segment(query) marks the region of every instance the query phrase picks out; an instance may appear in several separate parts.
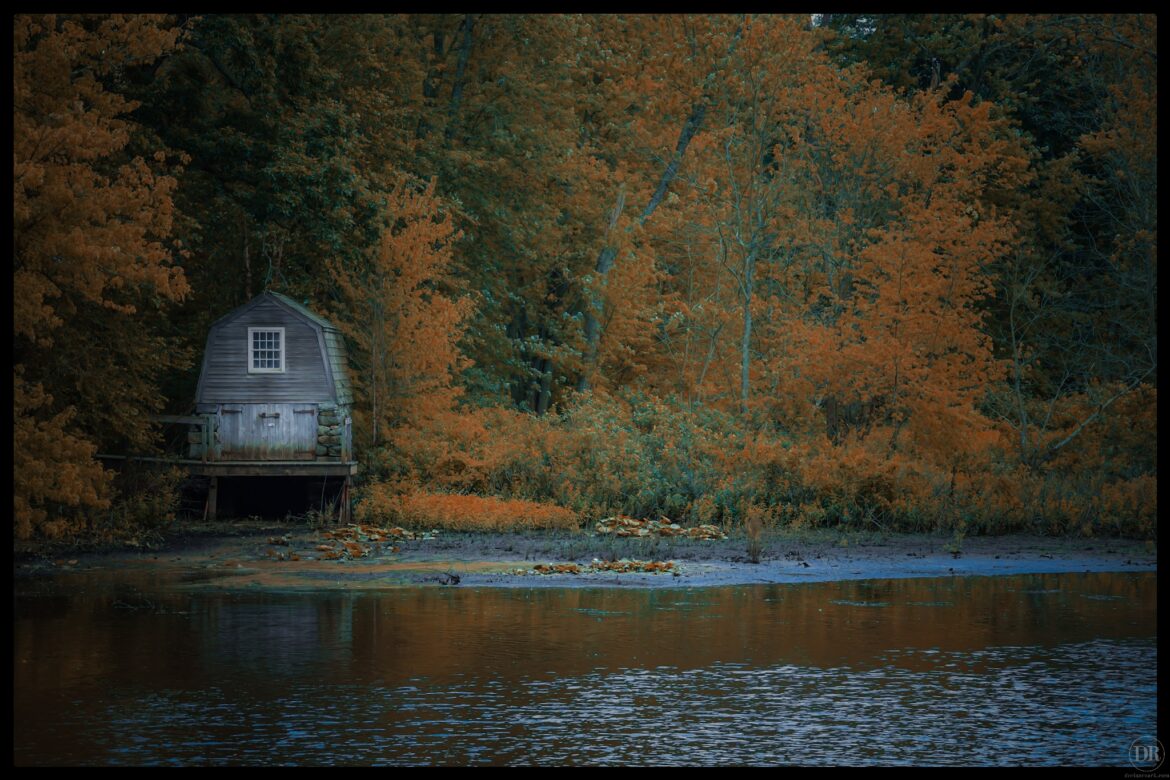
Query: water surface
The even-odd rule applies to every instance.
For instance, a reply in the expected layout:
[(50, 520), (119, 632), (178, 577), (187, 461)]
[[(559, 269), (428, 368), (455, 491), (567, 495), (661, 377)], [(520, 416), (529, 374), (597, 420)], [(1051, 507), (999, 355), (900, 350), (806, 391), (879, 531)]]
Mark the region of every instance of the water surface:
[(17, 765), (732, 764), (1125, 765), (1129, 744), (1156, 729), (1156, 578), (1154, 574), (1077, 574), (840, 582), (699, 589), (404, 589), (380, 592), (283, 594), (184, 589), (144, 574), (100, 572), (16, 583), (14, 655), (14, 757)]

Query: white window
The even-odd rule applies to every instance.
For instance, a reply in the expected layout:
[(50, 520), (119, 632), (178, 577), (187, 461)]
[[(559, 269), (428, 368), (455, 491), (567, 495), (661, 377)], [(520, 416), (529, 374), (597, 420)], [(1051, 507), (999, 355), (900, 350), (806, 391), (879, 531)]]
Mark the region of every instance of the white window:
[(249, 373), (283, 373), (285, 369), (285, 329), (281, 327), (269, 327), (265, 328), (248, 328), (248, 350), (249, 360), (248, 369)]

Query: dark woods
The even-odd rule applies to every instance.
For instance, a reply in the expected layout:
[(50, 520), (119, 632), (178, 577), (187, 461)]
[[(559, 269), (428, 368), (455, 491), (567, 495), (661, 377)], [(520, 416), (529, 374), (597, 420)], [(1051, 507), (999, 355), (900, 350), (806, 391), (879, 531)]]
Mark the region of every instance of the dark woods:
[(389, 16), (17, 16), (14, 20), (14, 505), (16, 538), (115, 536), (167, 517), (166, 502), (135, 503), (137, 495), (173, 493), (173, 482), (115, 478), (95, 454), (158, 451), (153, 413), (187, 414), (208, 325), (265, 289), (281, 292), (334, 321), (345, 332), (355, 393), (354, 444), (364, 469), (357, 514), (477, 527), (552, 525), (619, 513), (697, 523), (873, 526), (887, 529), (1156, 535), (1157, 43), (1155, 16), (895, 15), (873, 17), (465, 15)]

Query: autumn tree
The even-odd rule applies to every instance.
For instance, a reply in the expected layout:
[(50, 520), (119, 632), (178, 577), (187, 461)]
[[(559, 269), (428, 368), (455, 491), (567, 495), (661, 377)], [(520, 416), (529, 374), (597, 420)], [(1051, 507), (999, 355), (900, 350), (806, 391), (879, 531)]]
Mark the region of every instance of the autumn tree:
[(150, 328), (158, 312), (189, 291), (169, 242), (172, 232), (174, 179), (165, 174), (166, 148), (136, 153), (136, 126), (130, 116), (138, 106), (117, 91), (131, 69), (149, 66), (175, 47), (179, 30), (164, 26), (157, 16), (66, 17), (21, 15), (14, 19), (14, 274), (13, 319), (15, 523), (17, 536), (24, 538), (38, 532), (53, 535), (86, 527), (87, 522), (71, 523), (67, 515), (103, 507), (110, 498), (108, 474), (92, 457), (100, 446), (147, 445), (151, 436), (146, 414), (164, 403), (154, 383), (160, 371), (183, 362), (184, 355)]
[(712, 129), (701, 139), (708, 153), (710, 174), (704, 194), (717, 241), (714, 251), (738, 296), (740, 315), (738, 346), (738, 392), (741, 411), (748, 412), (751, 390), (754, 316), (758, 306), (758, 287), (770, 283), (772, 297), (784, 297), (783, 281), (794, 258), (792, 250), (793, 228), (804, 191), (803, 127), (827, 89), (831, 90), (832, 73), (814, 51), (818, 39), (806, 31), (800, 19), (748, 19), (730, 67), (722, 74), (722, 97)]
[(348, 338), (358, 400), (355, 410), (358, 429), (368, 437), (363, 447), (377, 470), (394, 464), (378, 463), (379, 453), (388, 446), (392, 452), (408, 453), (419, 450), (422, 432), (430, 439), (440, 436), (454, 410), (459, 393), (459, 374), (466, 364), (456, 345), (470, 309), (453, 276), (454, 246), (461, 236), (436, 194), (434, 181), (425, 185), (404, 176), (389, 194), (386, 221), (381, 238), (362, 264), (332, 258), (327, 264), (341, 297), (334, 316)]
[(908, 160), (900, 213), (862, 252), (856, 273), (858, 292), (841, 324), (844, 363), (854, 365), (853, 376), (865, 386), (875, 379), (868, 369), (878, 368), (883, 379), (873, 386), (890, 426), (890, 447), (897, 446), (899, 433), (908, 421), (918, 432), (919, 445), (959, 451), (974, 441), (982, 423), (979, 408), (987, 386), (1000, 377), (982, 321), (981, 301), (992, 293), (990, 267), (1006, 251), (1013, 236), (1012, 227), (987, 204), (984, 192), (992, 185), (1003, 186), (1005, 177), (1021, 177), (1027, 158), (998, 132), (988, 104), (946, 101), (925, 92), (914, 99), (914, 131), (907, 136), (908, 147), (920, 156)]
[[(266, 288), (325, 305), (334, 296), (325, 262), (328, 258), (356, 261), (377, 236), (382, 184), (370, 182), (370, 173), (383, 167), (364, 164), (361, 128), (345, 96), (345, 86), (361, 73), (345, 70), (367, 39), (349, 17), (230, 14), (182, 18), (186, 31), (183, 47), (162, 63), (153, 79), (132, 84), (135, 96), (144, 103), (137, 116), (162, 144), (184, 151), (188, 160), (174, 193), (179, 231), (189, 252), (186, 267), (193, 292), (174, 319), (176, 335), (198, 351), (209, 323)], [(195, 377), (189, 373), (173, 380), (176, 411), (182, 411), (193, 393)]]
[(394, 56), (408, 59), (396, 88), (402, 91), (399, 144), (411, 150), (394, 164), (425, 179), (436, 178), (441, 196), (459, 205), (460, 224), (467, 238), (456, 250), (456, 261), (469, 285), (488, 304), (477, 307), (463, 346), (476, 365), (467, 374), (471, 400), (494, 404), (502, 396), (539, 414), (559, 399), (572, 375), (572, 361), (579, 359), (577, 322), (572, 317), (589, 241), (581, 238), (595, 227), (595, 200), (589, 195), (602, 171), (582, 143), (577, 103), (581, 81), (579, 20), (568, 16), (421, 15), (394, 21), (403, 28), (392, 35)]
[(649, 221), (671, 194), (677, 202), (677, 179), (688, 158), (689, 145), (707, 121), (720, 79), (724, 77), (742, 30), (741, 17), (635, 17), (599, 18), (592, 23), (596, 47), (593, 82), (601, 86), (583, 119), (593, 129), (598, 152), (613, 173), (616, 189), (612, 209), (607, 213), (602, 245), (589, 275), (583, 314), (584, 368), (576, 387), (583, 391), (598, 380), (620, 386), (645, 371), (645, 361), (658, 349), (646, 339), (655, 339), (662, 307), (645, 305), (656, 296), (657, 274), (653, 243), (670, 230)]
[(1123, 395), (1155, 379), (1156, 229), (1156, 18), (1150, 15), (1081, 15), (912, 14), (906, 15), (834, 15), (823, 22), (838, 34), (829, 47), (841, 57), (862, 60), (890, 84), (923, 88), (939, 80), (953, 97), (967, 90), (993, 106), (992, 111), (1013, 120), (1032, 147), (1034, 173), (1024, 186), (1002, 188), (993, 198), (1001, 212), (1010, 212), (1019, 230), (1012, 250), (995, 269), (996, 294), (988, 303), (987, 331), (1011, 366), (1011, 381), (996, 391), (994, 412), (1010, 422), (1022, 461), (1037, 466), (1071, 443)]
[[(1156, 218), (1156, 23), (1152, 16), (1086, 17), (1077, 27), (1075, 39), (1084, 60), (1079, 79), (1097, 97), (1096, 108), (1077, 126), (1083, 131), (1072, 154), (1042, 167), (1046, 188), (1023, 199), (1031, 230), (1003, 268), (1000, 300), (1006, 308), (1005, 328), (997, 333), (1012, 366), (1010, 382), (997, 394), (994, 410), (1010, 425), (1020, 460), (1041, 474), (1051, 467), (1066, 473), (1073, 462), (1082, 473), (1107, 473), (1124, 481), (1156, 470), (1154, 441), (1148, 438), (1144, 450), (1120, 443), (1130, 438), (1110, 419), (1118, 407), (1141, 411), (1150, 424), (1133, 426), (1152, 434), (1156, 410), (1157, 223)], [(1100, 432), (1114, 432), (1102, 441)]]

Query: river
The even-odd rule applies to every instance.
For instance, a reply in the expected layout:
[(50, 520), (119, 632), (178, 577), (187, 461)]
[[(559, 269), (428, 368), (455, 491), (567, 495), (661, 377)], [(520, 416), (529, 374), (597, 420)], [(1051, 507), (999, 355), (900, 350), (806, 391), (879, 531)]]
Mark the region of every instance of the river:
[(1135, 739), (1155, 734), (1157, 691), (1156, 574), (1101, 573), (882, 580), (705, 588), (405, 588), (359, 592), (263, 592), (131, 571), (17, 579), (14, 603), (14, 761), (17, 766), (454, 765), (1127, 765), (1127, 750)]

